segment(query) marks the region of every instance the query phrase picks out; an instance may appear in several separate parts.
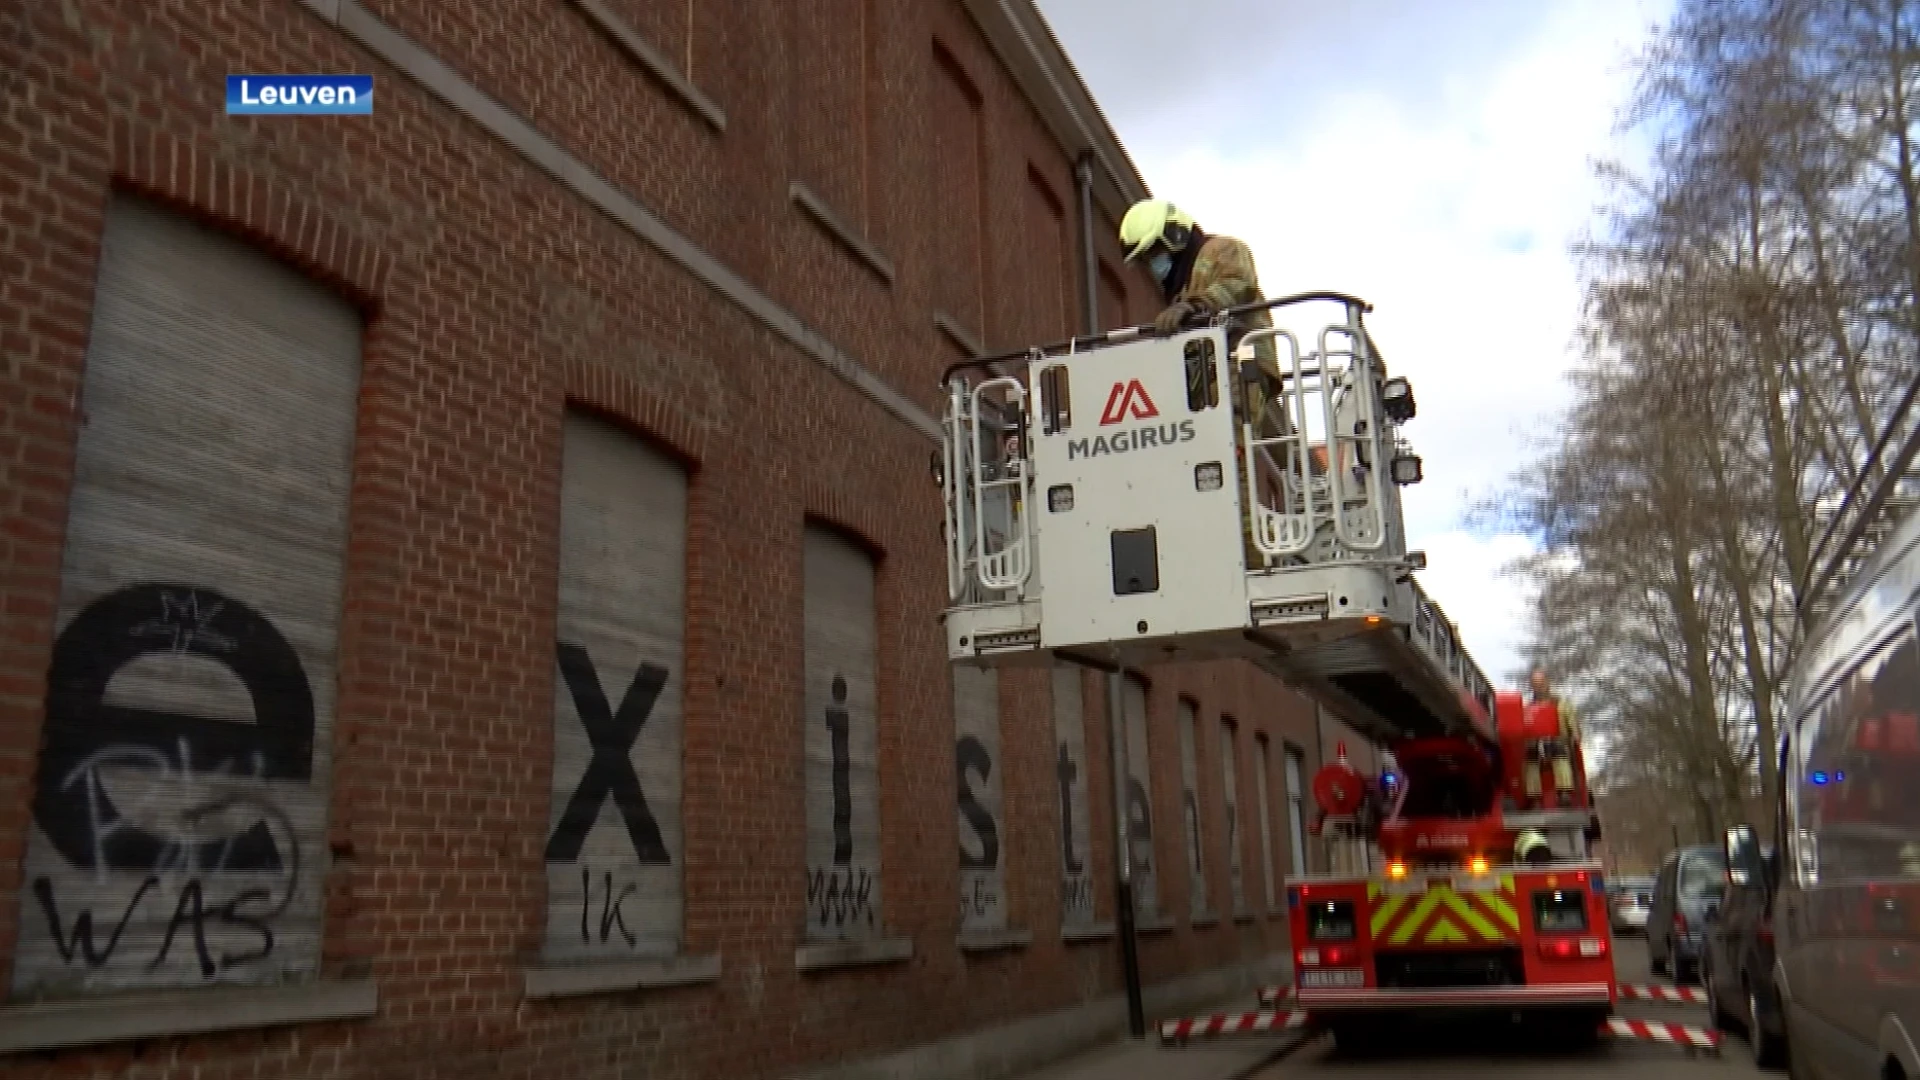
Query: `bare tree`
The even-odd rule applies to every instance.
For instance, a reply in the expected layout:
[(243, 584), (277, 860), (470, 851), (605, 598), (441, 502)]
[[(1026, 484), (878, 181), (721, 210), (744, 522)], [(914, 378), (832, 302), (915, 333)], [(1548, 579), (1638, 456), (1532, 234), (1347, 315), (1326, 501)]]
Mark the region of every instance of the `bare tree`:
[(1541, 552), (1512, 568), (1535, 587), (1531, 659), (1550, 663), (1574, 693), (1617, 781), (1688, 815), (1697, 833), (1771, 807), (1783, 685), (1817, 584), (1823, 516), (1871, 464), (1866, 451), (1883, 437), (1920, 350), (1920, 150), (1911, 136), (1920, 89), (1920, 5), (1903, 0), (1681, 0), (1671, 20), (1647, 45), (1629, 121), (1658, 133), (1652, 167), (1642, 176), (1608, 166), (1615, 193), (1594, 239), (1582, 246), (1587, 288), (1582, 359), (1574, 375), (1574, 402), (1557, 424), (1557, 438), (1517, 475), (1497, 508), (1543, 542)]

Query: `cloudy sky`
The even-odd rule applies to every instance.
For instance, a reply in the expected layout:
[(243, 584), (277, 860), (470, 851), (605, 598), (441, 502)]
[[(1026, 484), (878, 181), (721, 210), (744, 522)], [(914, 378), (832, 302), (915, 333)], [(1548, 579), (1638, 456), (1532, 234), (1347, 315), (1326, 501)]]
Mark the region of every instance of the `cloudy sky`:
[(1590, 227), (1604, 192), (1592, 173), (1595, 158), (1637, 159), (1636, 146), (1615, 134), (1631, 81), (1630, 58), (1669, 7), (1664, 0), (1037, 0), (1155, 194), (1193, 213), (1203, 228), (1250, 242), (1267, 295), (1330, 288), (1361, 295), (1376, 306), (1368, 322), (1392, 372), (1412, 379), (1420, 411), (1407, 433), (1425, 462), (1425, 481), (1406, 494), (1411, 542), (1430, 556), (1421, 581), (1453, 619), (1490, 678), (1506, 682), (1524, 626), (1525, 590), (1501, 574), (1502, 565), (1530, 549), (1526, 537), (1475, 533), (1461, 519), (1470, 499), (1490, 495), (1525, 457), (1563, 403), (1580, 296), (1569, 245)]

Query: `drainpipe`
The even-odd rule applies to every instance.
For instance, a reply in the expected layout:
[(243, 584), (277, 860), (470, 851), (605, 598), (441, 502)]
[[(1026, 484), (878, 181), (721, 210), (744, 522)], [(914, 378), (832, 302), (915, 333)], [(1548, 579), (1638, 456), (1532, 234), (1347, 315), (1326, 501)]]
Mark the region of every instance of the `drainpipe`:
[[(1144, 1006), (1137, 946), (1136, 912), (1132, 870), (1131, 808), (1124, 684), (1127, 669), (1118, 663), (1105, 679), (1116, 823), (1116, 927), (1120, 945), (1123, 977), (1127, 999), (1130, 1037), (1144, 1040), (1146, 1033)], [(1093, 151), (1083, 149), (1075, 164), (1081, 244), (1081, 272), (1084, 333), (1092, 335), (1101, 329), (1098, 307), (1098, 277), (1092, 213)]]
[(1107, 674), (1106, 685), (1110, 737), (1113, 741), (1112, 767), (1115, 779), (1114, 785), (1116, 824), (1116, 928), (1121, 950), (1122, 969), (1127, 999), (1130, 1036), (1137, 1040), (1146, 1037), (1144, 1006), (1137, 945), (1136, 903), (1132, 869), (1132, 849), (1129, 750), (1124, 688), (1125, 668), (1117, 665)]
[(1083, 150), (1076, 163), (1075, 174), (1078, 196), (1082, 246), (1081, 252), (1084, 320), (1083, 333), (1090, 335), (1100, 332), (1101, 326), (1098, 309), (1098, 265), (1095, 254), (1092, 202), (1093, 170), (1093, 151)]

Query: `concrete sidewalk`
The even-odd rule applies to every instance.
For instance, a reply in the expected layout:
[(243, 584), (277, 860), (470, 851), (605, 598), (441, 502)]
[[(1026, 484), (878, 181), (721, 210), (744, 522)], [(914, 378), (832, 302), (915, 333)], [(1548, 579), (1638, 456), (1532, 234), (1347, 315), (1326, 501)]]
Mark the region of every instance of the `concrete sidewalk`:
[(1185, 1047), (1161, 1047), (1157, 1034), (1150, 1030), (1146, 1039), (1136, 1041), (1127, 1039), (1078, 1055), (1041, 1071), (1020, 1076), (1017, 1080), (1240, 1080), (1281, 1056), (1301, 1040), (1297, 1034), (1266, 1038), (1228, 1041), (1220, 1045), (1192, 1044)]

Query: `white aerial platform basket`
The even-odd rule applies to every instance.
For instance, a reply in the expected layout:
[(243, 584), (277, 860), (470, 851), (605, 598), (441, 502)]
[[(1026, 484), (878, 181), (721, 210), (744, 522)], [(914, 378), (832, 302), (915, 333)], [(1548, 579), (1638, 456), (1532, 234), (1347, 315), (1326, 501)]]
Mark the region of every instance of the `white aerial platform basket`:
[[(1247, 658), (1302, 686), (1361, 731), (1401, 734), (1446, 730), (1491, 712), (1490, 687), (1411, 575), (1425, 560), (1406, 552), (1398, 485), (1419, 480), (1419, 465), (1397, 430), (1414, 412), (1406, 380), (1388, 378), (1361, 321), (1363, 301), (1321, 292), (1228, 312), (1210, 325), (1161, 337), (1139, 327), (954, 367), (947, 375), (946, 442), (938, 468), (945, 494), (950, 597), (945, 623), (953, 661), (998, 666), (1053, 663), (1057, 657), (1102, 666), (1228, 658)], [(1311, 335), (1240, 325), (1248, 311), (1315, 302), (1338, 304), (1339, 315)], [(1247, 395), (1257, 395), (1286, 418), (1284, 430), (1257, 432), (1242, 419)], [(1265, 349), (1276, 359), (1265, 373), (1253, 358)]]
[[(1237, 440), (1231, 405), (1219, 391), (1228, 377), (1224, 332), (1214, 328), (1170, 338), (1150, 338), (1073, 358), (1037, 381), (1031, 451), (1038, 558), (1045, 566), (1042, 643), (1070, 647), (1138, 639), (1181, 641), (1244, 628), (1248, 617), (1238, 501), (1231, 477)], [(1197, 369), (1199, 394), (1188, 393), (1189, 366)]]

